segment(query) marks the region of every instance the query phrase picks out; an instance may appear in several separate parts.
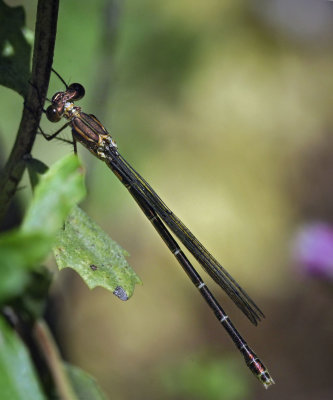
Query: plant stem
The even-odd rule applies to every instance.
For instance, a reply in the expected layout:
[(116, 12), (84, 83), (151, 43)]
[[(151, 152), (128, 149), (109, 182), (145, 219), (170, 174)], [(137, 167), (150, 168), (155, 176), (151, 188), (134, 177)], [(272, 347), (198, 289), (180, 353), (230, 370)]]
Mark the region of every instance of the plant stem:
[(0, 220), (3, 218), (13, 197), (16, 193), (17, 187), (22, 177), (25, 167), (24, 157), (31, 152), (38, 128), (42, 112), (42, 108), (47, 92), (53, 58), (57, 24), (59, 0), (38, 0), (35, 36), (32, 71), (31, 84), (29, 87), (19, 128), (15, 142), (8, 160), (0, 176)]
[(59, 396), (63, 400), (78, 400), (73, 390), (64, 368), (64, 365), (58, 350), (51, 333), (46, 323), (42, 320), (36, 320), (34, 328), (34, 336), (40, 350), (44, 357), (50, 371), (57, 391)]

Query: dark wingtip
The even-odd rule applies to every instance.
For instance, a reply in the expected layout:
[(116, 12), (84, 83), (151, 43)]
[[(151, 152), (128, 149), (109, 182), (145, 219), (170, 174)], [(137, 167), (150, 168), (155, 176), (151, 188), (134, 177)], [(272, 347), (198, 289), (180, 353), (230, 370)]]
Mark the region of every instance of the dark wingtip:
[(246, 313), (242, 307), (241, 309), (253, 324), (253, 325), (257, 326), (259, 322), (261, 322), (262, 319), (266, 317), (265, 316), (261, 310), (259, 309), (254, 310), (253, 308), (250, 308)]

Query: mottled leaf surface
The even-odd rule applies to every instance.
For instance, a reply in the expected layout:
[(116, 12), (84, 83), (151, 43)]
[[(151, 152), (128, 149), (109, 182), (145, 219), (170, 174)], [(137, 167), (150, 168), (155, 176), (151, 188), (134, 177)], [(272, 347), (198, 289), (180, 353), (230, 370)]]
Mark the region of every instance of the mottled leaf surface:
[(133, 293), (135, 284), (140, 283), (140, 280), (133, 270), (129, 266), (125, 257), (129, 254), (124, 250), (114, 241), (94, 222), (80, 208), (75, 207), (68, 217), (64, 225), (64, 228), (59, 232), (57, 244), (54, 249), (55, 256), (60, 269), (69, 267), (75, 270), (82, 278), (91, 289), (97, 286), (101, 286), (111, 291), (122, 300), (127, 300)]

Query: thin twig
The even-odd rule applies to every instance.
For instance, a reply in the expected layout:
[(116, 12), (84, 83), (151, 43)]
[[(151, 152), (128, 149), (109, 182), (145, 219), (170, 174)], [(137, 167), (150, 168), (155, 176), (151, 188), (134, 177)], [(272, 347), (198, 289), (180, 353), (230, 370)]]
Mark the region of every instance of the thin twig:
[(34, 49), (31, 83), (34, 85), (29, 85), (28, 92), (19, 128), (15, 142), (8, 160), (4, 168), (0, 177), (0, 221), (5, 214), (12, 199), (15, 194), (25, 168), (24, 156), (30, 154), (37, 132), (42, 112), (41, 101), (43, 104), (47, 92), (53, 58), (56, 34), (59, 0), (38, 0)]
[(34, 334), (35, 338), (40, 350), (44, 357), (53, 378), (54, 383), (59, 397), (63, 400), (78, 400), (72, 387), (69, 379), (65, 371), (65, 367), (60, 355), (59, 351), (50, 331), (44, 320), (39, 320), (35, 322), (34, 330)]

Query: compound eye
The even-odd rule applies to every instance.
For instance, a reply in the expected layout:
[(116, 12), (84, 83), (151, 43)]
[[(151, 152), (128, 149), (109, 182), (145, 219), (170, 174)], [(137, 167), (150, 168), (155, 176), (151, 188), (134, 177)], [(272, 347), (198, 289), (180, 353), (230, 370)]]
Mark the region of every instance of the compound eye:
[(46, 115), (49, 121), (53, 122), (57, 122), (60, 121), (61, 117), (61, 116), (58, 112), (56, 108), (55, 109), (53, 105), (50, 105), (46, 110)]
[(72, 99), (75, 100), (79, 100), (84, 97), (85, 93), (85, 89), (84, 88), (81, 84), (77, 83), (74, 83), (70, 84), (67, 90), (71, 90), (71, 91), (75, 92), (75, 94)]

